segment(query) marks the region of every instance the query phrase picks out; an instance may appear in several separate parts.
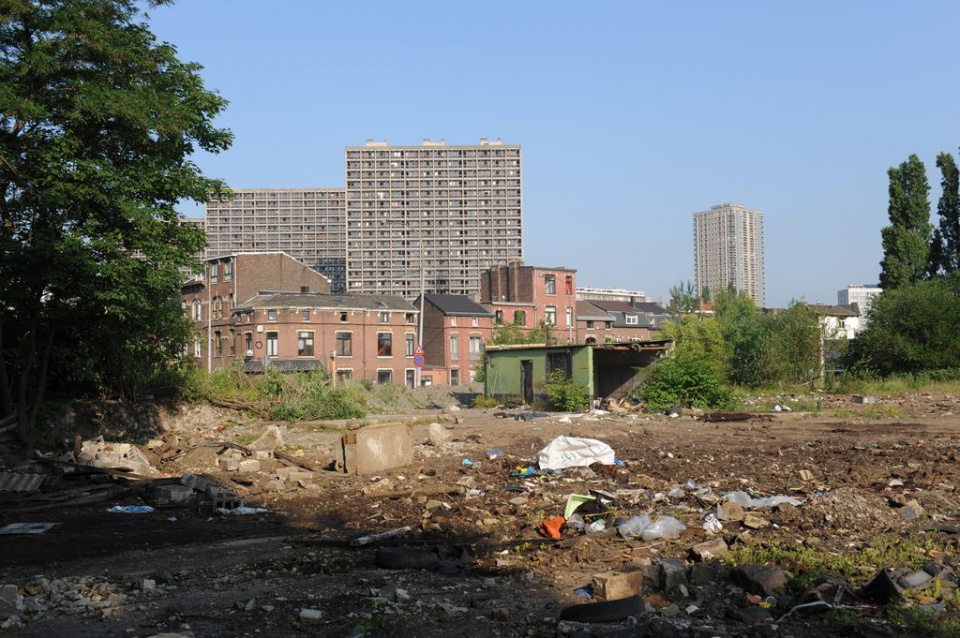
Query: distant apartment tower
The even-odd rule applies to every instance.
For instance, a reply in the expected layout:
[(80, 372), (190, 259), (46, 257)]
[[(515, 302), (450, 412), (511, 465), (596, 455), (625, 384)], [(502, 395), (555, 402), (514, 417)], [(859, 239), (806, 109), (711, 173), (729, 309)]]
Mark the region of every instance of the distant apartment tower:
[(330, 278), (332, 292), (343, 292), (346, 283), (345, 242), (345, 192), (343, 188), (304, 188), (300, 189), (232, 189), (233, 197), (225, 201), (212, 201), (207, 203), (204, 225), (208, 243), (206, 251), (207, 258), (238, 252), (281, 251)]
[(707, 211), (694, 214), (694, 250), (696, 291), (701, 295), (706, 288), (712, 296), (725, 289), (732, 283), (737, 289), (745, 292), (761, 308), (765, 303), (763, 224), (763, 212), (758, 210), (748, 210), (743, 205), (727, 203), (713, 206)]
[(867, 285), (848, 285), (846, 288), (838, 291), (838, 305), (847, 305), (856, 303), (860, 312), (861, 320), (862, 325), (866, 323), (866, 318), (871, 307), (873, 298), (880, 294), (882, 290), (879, 286)]
[(363, 147), (346, 147), (346, 278), (348, 293), (393, 294), (411, 299), (420, 294), (421, 275), (426, 293), (479, 295), (481, 273), (494, 266), (523, 259), (522, 184), (521, 146), (481, 139), (479, 145), (449, 146), (443, 141), (424, 140), (423, 146), (391, 146), (384, 142), (367, 141)]

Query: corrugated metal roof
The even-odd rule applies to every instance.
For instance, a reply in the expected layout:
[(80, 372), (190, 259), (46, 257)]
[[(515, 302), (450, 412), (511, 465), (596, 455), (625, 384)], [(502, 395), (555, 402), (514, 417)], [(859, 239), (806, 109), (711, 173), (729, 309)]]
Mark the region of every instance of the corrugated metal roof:
[(49, 476), (46, 474), (10, 472), (0, 473), (0, 492), (30, 492), (39, 490), (44, 481)]

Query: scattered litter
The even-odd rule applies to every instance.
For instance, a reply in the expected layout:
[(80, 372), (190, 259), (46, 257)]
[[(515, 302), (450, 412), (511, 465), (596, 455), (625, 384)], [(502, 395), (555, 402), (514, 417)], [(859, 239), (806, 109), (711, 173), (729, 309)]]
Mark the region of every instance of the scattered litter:
[(565, 523), (565, 519), (559, 516), (555, 516), (542, 522), (539, 527), (538, 532), (542, 535), (551, 538), (558, 539), (562, 537), (561, 530)]
[(708, 532), (717, 533), (722, 532), (723, 528), (722, 524), (717, 518), (715, 514), (711, 513), (705, 517), (703, 525), (703, 529)]
[(402, 527), (375, 534), (363, 536), (355, 539), (350, 542), (350, 546), (363, 546), (372, 543), (392, 538), (407, 533), (411, 531), (411, 527), (407, 526)]
[(58, 523), (13, 523), (0, 528), (0, 535), (39, 534), (44, 533), (53, 527)]
[(592, 599), (594, 595), (594, 588), (592, 584), (590, 584), (579, 588), (574, 591), (574, 594), (580, 597), (588, 599)]
[(214, 510), (216, 513), (228, 515), (249, 515), (260, 514), (269, 512), (270, 511), (266, 508), (253, 507), (245, 505), (239, 505), (241, 506), (230, 508), (218, 508)]
[(614, 451), (607, 443), (594, 439), (559, 436), (536, 454), (535, 460), (541, 469), (557, 470), (574, 467), (583, 467), (598, 463), (605, 465), (613, 465), (615, 461)]
[(759, 498), (754, 498), (745, 492), (741, 491), (736, 491), (723, 494), (723, 498), (727, 501), (738, 504), (745, 508), (755, 508), (772, 507), (783, 504), (788, 504), (798, 506), (802, 504), (802, 501), (796, 498), (783, 495)]
[(491, 449), (486, 451), (486, 455), (488, 460), (494, 460), (502, 456), (503, 456), (503, 451), (498, 449)]
[(464, 458), (462, 462), (463, 465), (467, 466), (471, 466), (476, 465), (476, 463), (468, 458)]
[(606, 530), (606, 522), (602, 519), (597, 519), (584, 527), (584, 532), (588, 534), (601, 532)]
[(563, 518), (569, 519), (572, 514), (583, 504), (590, 501), (594, 501), (597, 498), (593, 496), (574, 494), (572, 494), (568, 497)]
[(153, 507), (145, 505), (132, 505), (122, 506), (118, 505), (108, 509), (109, 512), (129, 514), (139, 514), (150, 513), (155, 511)]
[(673, 539), (678, 537), (680, 533), (686, 530), (686, 526), (677, 518), (670, 516), (661, 516), (653, 522), (648, 514), (638, 516), (632, 517), (618, 527), (619, 532), (623, 538), (640, 538), (645, 541), (664, 539)]

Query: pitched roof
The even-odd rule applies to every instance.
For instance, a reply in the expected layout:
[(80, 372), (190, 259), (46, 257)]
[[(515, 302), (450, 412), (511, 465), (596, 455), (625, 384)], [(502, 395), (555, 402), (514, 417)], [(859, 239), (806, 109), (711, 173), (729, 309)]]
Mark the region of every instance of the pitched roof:
[(591, 303), (597, 307), (607, 312), (617, 312), (629, 314), (638, 314), (641, 310), (627, 302), (619, 301), (597, 300), (591, 300)]
[(443, 294), (437, 293), (427, 293), (425, 296), (425, 301), (433, 305), (446, 315), (451, 316), (492, 316), (494, 314), (481, 305), (473, 301), (466, 295)]
[(347, 310), (394, 310), (410, 312), (418, 309), (399, 295), (371, 295), (349, 294), (280, 292), (263, 292), (237, 306), (236, 310), (251, 310), (257, 308), (313, 308)]
[(613, 317), (589, 301), (581, 300), (577, 300), (576, 304), (577, 320), (584, 320), (612, 321)]
[(842, 317), (848, 317), (859, 316), (859, 312), (855, 312), (848, 306), (816, 304), (812, 306), (817, 313), (825, 316)]
[(669, 311), (661, 306), (654, 302), (634, 302), (632, 305), (642, 312), (651, 313), (657, 315), (665, 315), (669, 314)]

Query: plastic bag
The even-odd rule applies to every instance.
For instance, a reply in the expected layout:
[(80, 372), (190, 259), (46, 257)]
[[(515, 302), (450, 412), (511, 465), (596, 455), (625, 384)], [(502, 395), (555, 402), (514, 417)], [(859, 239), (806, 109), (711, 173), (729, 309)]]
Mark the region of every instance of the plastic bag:
[(601, 441), (594, 439), (559, 436), (536, 454), (535, 459), (541, 469), (557, 470), (573, 467), (583, 467), (598, 463), (605, 465), (615, 465), (615, 453), (609, 445)]
[(709, 533), (718, 533), (723, 531), (723, 526), (717, 518), (715, 514), (711, 513), (704, 518), (703, 529)]
[(647, 541), (663, 539), (673, 539), (679, 537), (680, 533), (686, 530), (686, 526), (677, 518), (670, 516), (662, 516), (656, 521), (647, 526), (642, 532), (641, 536), (642, 540)]

